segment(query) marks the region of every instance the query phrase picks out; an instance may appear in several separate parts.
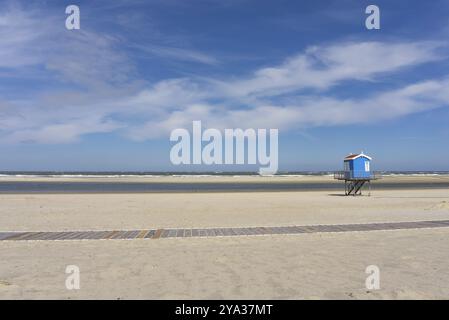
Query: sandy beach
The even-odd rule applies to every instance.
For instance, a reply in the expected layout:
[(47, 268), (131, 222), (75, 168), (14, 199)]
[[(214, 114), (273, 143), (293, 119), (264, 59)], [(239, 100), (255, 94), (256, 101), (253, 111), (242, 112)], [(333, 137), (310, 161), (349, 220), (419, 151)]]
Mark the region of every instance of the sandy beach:
[[(449, 299), (449, 262), (446, 255), (449, 250), (449, 228), (421, 229), (311, 234), (189, 238), (150, 240), (0, 241), (0, 298), (46, 298), (167, 299), (254, 299), (315, 299), (442, 298)], [(370, 197), (344, 197), (343, 191), (259, 192), (192, 193), (84, 194), (0, 194), (0, 231), (67, 231), (90, 230), (127, 230), (151, 228), (189, 228), (352, 224), (359, 223), (449, 220), (449, 189), (435, 189), (375, 190)], [(281, 180), (294, 181), (329, 181), (331, 177), (279, 177), (273, 178), (241, 177), (159, 178), (125, 178), (144, 182), (148, 179), (187, 183), (213, 180), (222, 183), (259, 179), (271, 183)], [(365, 268), (369, 265), (378, 265), (381, 273), (381, 290), (367, 290), (365, 286)], [(81, 289), (70, 291), (65, 288), (66, 265), (78, 265), (81, 273)], [(407, 177), (387, 177), (383, 181), (426, 182), (447, 181), (448, 177), (411, 176)]]
[[(150, 318), (159, 314), (176, 319), (252, 316), (288, 318), (306, 313), (296, 300), (332, 300), (449, 299), (449, 1), (250, 1), (145, 1), (141, 0), (55, 1), (0, 0), (0, 300), (115, 300), (152, 299), (151, 307), (145, 306)], [(216, 311), (223, 300), (240, 300)], [(362, 317), (369, 307), (358, 314), (351, 305), (348, 312)]]

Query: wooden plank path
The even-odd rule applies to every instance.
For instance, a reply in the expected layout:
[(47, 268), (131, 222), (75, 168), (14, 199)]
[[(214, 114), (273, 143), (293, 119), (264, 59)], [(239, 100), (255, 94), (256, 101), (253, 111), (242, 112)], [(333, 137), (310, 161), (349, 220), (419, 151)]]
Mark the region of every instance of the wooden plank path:
[(333, 225), (316, 225), (273, 227), (249, 227), (227, 228), (205, 228), (197, 229), (193, 228), (163, 229), (129, 230), (89, 231), (35, 232), (0, 232), (0, 241), (20, 241), (35, 240), (50, 241), (59, 240), (63, 241), (76, 240), (128, 239), (150, 239), (173, 238), (204, 237), (250, 236), (259, 235), (293, 234), (314, 233), (343, 232), (387, 230), (413, 229), (430, 228), (442, 228), (449, 227), (449, 220), (438, 220), (436, 221), (392, 222), (388, 223), (347, 224)]

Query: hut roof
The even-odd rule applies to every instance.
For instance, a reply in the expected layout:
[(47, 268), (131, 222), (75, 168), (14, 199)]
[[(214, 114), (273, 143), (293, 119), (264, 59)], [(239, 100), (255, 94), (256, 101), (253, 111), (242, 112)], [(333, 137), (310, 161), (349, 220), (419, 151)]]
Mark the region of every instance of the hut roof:
[(354, 160), (360, 157), (364, 157), (370, 160), (372, 160), (372, 158), (366, 155), (363, 152), (359, 154), (351, 154), (347, 156), (346, 156), (344, 160)]

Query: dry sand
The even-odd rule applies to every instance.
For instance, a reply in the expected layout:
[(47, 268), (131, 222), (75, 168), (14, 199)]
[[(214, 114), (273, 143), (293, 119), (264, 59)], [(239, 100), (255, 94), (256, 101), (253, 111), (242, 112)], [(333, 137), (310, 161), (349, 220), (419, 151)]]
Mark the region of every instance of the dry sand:
[[(425, 298), (449, 298), (449, 259), (449, 229), (376, 231), (336, 234), (306, 234), (302, 235), (225, 238), (201, 238), (154, 240), (133, 240), (10, 242), (0, 243), (2, 262), (0, 266), (0, 298), (32, 298), (57, 299), (61, 298), (150, 299), (299, 299), (402, 298), (406, 299)], [(74, 264), (80, 268), (81, 289), (70, 291), (65, 288), (65, 266)], [(380, 290), (366, 290), (365, 285), (365, 270), (368, 265), (377, 265), (380, 269)]]
[(303, 192), (200, 193), (148, 194), (56, 194), (0, 195), (0, 231), (50, 231), (136, 229), (156, 228), (258, 226), (280, 226), (291, 225), (357, 223), (393, 221), (407, 221), (449, 219), (449, 190), (437, 189), (435, 190), (410, 190), (376, 191), (369, 197), (345, 197), (335, 191)]
[[(449, 228), (431, 229), (287, 235), (221, 238), (194, 238), (147, 240), (113, 240), (0, 242), (0, 298), (160, 298), (219, 299), (284, 298), (288, 299), (341, 298), (427, 298), (449, 298)], [(171, 194), (44, 194), (0, 195), (0, 231), (41, 231), (134, 229), (180, 227), (265, 226), (432, 220), (449, 219), (449, 190), (436, 189), (432, 190), (409, 190), (377, 191), (370, 197), (343, 197), (333, 192), (279, 192)], [(65, 290), (65, 267), (72, 264), (79, 265), (81, 272), (81, 289), (76, 291)], [(365, 287), (365, 268), (369, 265), (378, 265), (381, 272), (381, 290), (368, 291)]]

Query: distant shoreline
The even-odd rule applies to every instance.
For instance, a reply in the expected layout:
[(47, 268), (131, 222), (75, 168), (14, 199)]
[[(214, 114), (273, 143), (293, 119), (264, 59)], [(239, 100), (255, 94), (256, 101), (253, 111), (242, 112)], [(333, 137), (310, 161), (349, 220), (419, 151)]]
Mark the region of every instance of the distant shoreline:
[[(165, 171), (161, 172), (153, 171), (0, 171), (0, 179), (9, 178), (153, 178), (172, 177), (177, 178), (190, 177), (194, 178), (215, 177), (232, 177), (236, 178), (243, 177), (262, 177), (256, 172), (251, 172), (247, 171), (241, 172), (199, 172)], [(264, 176), (273, 178), (284, 177), (318, 177), (333, 176), (334, 171), (279, 171), (276, 175)], [(427, 171), (377, 171), (380, 175), (385, 176), (449, 176), (449, 171)]]
[[(45, 194), (98, 193), (188, 193), (233, 192), (276, 192), (339, 191), (343, 190), (343, 182), (335, 180), (330, 175), (314, 176), (273, 176), (269, 177), (255, 176), (220, 176), (193, 176), (135, 177), (131, 176), (121, 177), (110, 177), (98, 176), (94, 177), (40, 176), (7, 176), (0, 177), (0, 194), (29, 194), (41, 193)], [(384, 176), (379, 180), (373, 182), (371, 186), (373, 190), (449, 189), (449, 175), (396, 175)]]

